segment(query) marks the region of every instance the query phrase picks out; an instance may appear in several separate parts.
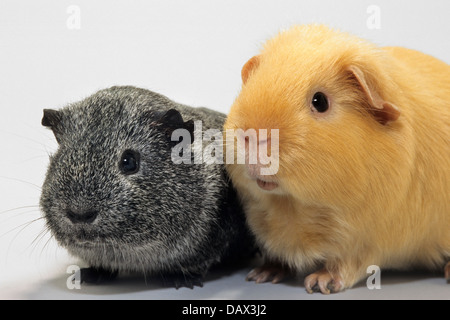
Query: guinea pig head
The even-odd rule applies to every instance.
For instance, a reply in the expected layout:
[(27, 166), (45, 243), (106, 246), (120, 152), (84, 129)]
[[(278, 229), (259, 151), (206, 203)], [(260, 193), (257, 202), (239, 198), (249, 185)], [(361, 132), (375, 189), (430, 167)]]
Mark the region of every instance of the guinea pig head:
[[(290, 195), (308, 201), (334, 204), (335, 199), (349, 196), (360, 197), (373, 172), (382, 172), (393, 165), (384, 155), (396, 149), (391, 140), (400, 112), (395, 105), (394, 96), (395, 85), (380, 65), (384, 57), (375, 47), (321, 26), (311, 27), (297, 27), (281, 34), (268, 42), (260, 54), (250, 59), (242, 69), (243, 86), (231, 109), (224, 128), (229, 131), (257, 132), (256, 151), (261, 147), (268, 149), (273, 161), (277, 161), (277, 171), (272, 174), (261, 174), (258, 170), (268, 166), (261, 163), (258, 151), (256, 161), (252, 164), (248, 155), (252, 149), (251, 140), (246, 137), (242, 148), (236, 147), (235, 158), (242, 152), (246, 154), (244, 163), (227, 161), (227, 168), (235, 184), (258, 196), (264, 195), (271, 196)], [(260, 130), (266, 130), (268, 135), (259, 136)], [(266, 148), (271, 144), (275, 144), (277, 148)]]
[[(158, 111), (150, 111), (127, 97), (115, 96), (115, 90), (111, 89), (59, 110), (44, 110), (42, 124), (52, 130), (58, 142), (58, 149), (50, 158), (50, 163), (42, 190), (40, 204), (49, 228), (58, 242), (72, 253), (85, 259), (93, 266), (107, 266), (117, 263), (117, 269), (129, 262), (120, 260), (143, 248), (153, 254), (156, 266), (167, 257), (165, 253), (174, 252), (180, 237), (176, 230), (182, 230), (196, 219), (195, 215), (183, 215), (178, 208), (188, 205), (195, 207), (193, 191), (201, 181), (195, 181), (189, 171), (196, 169), (173, 165), (171, 158), (171, 132), (177, 128), (194, 129), (190, 121), (184, 122), (179, 112), (173, 109)], [(186, 188), (184, 181), (189, 181), (191, 188)]]

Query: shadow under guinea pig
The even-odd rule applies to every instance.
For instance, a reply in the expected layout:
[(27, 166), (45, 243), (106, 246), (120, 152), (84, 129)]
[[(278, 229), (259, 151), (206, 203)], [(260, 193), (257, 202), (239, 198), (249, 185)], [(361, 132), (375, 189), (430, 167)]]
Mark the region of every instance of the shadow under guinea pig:
[(303, 283), (304, 277), (290, 277), (277, 284), (266, 283), (258, 284), (251, 282), (245, 281), (246, 274), (253, 268), (258, 265), (254, 260), (249, 262), (237, 265), (213, 269), (205, 279), (203, 288), (196, 287), (192, 290), (188, 288), (177, 289), (166, 286), (163, 278), (156, 276), (149, 276), (145, 277), (141, 274), (124, 274), (114, 280), (97, 285), (91, 284), (81, 284), (80, 289), (69, 289), (67, 285), (68, 278), (72, 275), (62, 273), (58, 276), (42, 282), (29, 289), (24, 298), (44, 300), (48, 299), (79, 300), (102, 299), (140, 299), (161, 300), (209, 299), (256, 300), (262, 299), (279, 300), (315, 300), (380, 299), (445, 299), (447, 295), (447, 284), (443, 282), (441, 274), (436, 274), (419, 270), (402, 272), (396, 271), (381, 271), (381, 290), (369, 290), (366, 284), (367, 278), (353, 287), (338, 294), (322, 295), (318, 293), (308, 294), (305, 289)]
[(145, 275), (141, 273), (121, 273), (118, 277), (95, 284), (83, 282), (77, 286), (73, 280), (75, 275), (71, 272), (60, 274), (55, 277), (39, 283), (36, 287), (29, 291), (26, 296), (27, 299), (73, 299), (77, 300), (94, 299), (153, 299), (156, 295), (158, 299), (210, 299), (211, 295), (218, 294), (221, 288), (216, 286), (212, 285), (215, 281), (224, 280), (232, 276), (242, 278), (242, 283), (245, 284), (245, 276), (252, 268), (256, 266), (259, 260), (255, 258), (221, 266), (213, 267), (204, 279), (202, 287), (196, 285), (192, 288), (182, 287), (178, 289), (174, 288), (172, 279), (167, 275)]

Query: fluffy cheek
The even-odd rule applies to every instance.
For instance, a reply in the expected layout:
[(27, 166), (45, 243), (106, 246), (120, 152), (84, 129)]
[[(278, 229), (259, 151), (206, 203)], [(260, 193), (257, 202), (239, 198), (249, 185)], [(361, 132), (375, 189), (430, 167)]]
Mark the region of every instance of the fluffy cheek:
[(235, 187), (242, 188), (249, 184), (251, 182), (248, 178), (245, 171), (245, 165), (231, 164), (226, 164), (226, 169)]
[(348, 203), (348, 199), (357, 200), (364, 194), (363, 190), (367, 187), (370, 154), (365, 149), (364, 144), (365, 134), (356, 130), (340, 130), (329, 125), (326, 129), (316, 130), (314, 134), (309, 135), (301, 144), (291, 144), (280, 157), (280, 165), (279, 177), (286, 190), (292, 195), (304, 201), (325, 204), (332, 206)]

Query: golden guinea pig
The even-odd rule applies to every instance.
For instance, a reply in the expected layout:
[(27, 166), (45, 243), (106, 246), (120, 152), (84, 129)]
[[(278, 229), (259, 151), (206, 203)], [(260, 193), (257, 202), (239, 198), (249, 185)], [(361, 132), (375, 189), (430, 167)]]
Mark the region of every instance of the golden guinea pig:
[(257, 156), (254, 163), (247, 154), (244, 162), (227, 161), (227, 169), (244, 205), (248, 222), (263, 252), (265, 264), (248, 275), (248, 280), (279, 282), (287, 269), (305, 276), (304, 287), (310, 293), (317, 291), (326, 294), (342, 291), (367, 277), (367, 267), (374, 265), (384, 269), (409, 269), (417, 267), (444, 271), (446, 279), (450, 276), (450, 65), (417, 51), (399, 47), (378, 47), (354, 36), (319, 25), (294, 26), (265, 43), (260, 54), (250, 59), (242, 69), (243, 87), (231, 108), (224, 129), (244, 132), (243, 147), (232, 148), (234, 157), (250, 152), (252, 141), (246, 134), (250, 129), (258, 135), (262, 128), (267, 134), (258, 136), (255, 149), (264, 148), (271, 151), (272, 169), (261, 172), (269, 166)]

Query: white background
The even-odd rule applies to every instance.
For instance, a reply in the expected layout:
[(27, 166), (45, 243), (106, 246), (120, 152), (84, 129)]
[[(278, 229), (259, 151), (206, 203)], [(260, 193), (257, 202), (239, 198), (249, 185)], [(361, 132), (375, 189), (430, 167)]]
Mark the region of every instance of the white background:
[[(450, 63), (450, 4), (449, 0), (415, 1), (398, 0), (374, 1), (347, 0), (343, 1), (229, 0), (92, 1), (34, 1), (0, 0), (0, 244), (0, 298), (38, 299), (43, 298), (82, 299), (89, 298), (204, 299), (343, 299), (450, 298), (450, 286), (445, 283), (442, 274), (410, 272), (382, 273), (382, 290), (368, 290), (364, 282), (341, 294), (327, 297), (319, 294), (306, 295), (301, 281), (290, 281), (279, 285), (246, 283), (243, 279), (251, 266), (244, 266), (237, 271), (213, 274), (203, 288), (177, 290), (164, 288), (147, 278), (129, 277), (104, 286), (83, 286), (81, 290), (69, 290), (66, 286), (66, 268), (72, 264), (82, 264), (59, 247), (45, 230), (38, 205), (40, 192), (49, 156), (57, 147), (52, 134), (40, 125), (43, 108), (58, 108), (112, 85), (135, 85), (162, 93), (176, 101), (194, 106), (204, 106), (227, 113), (240, 88), (240, 69), (245, 62), (256, 53), (264, 42), (281, 30), (294, 24), (323, 23), (348, 31), (381, 45), (398, 45), (420, 50)], [(380, 29), (370, 29), (367, 23), (374, 11), (366, 12), (371, 4), (380, 8)], [(72, 4), (80, 9), (80, 29), (70, 29), (72, 13), (67, 11)]]

